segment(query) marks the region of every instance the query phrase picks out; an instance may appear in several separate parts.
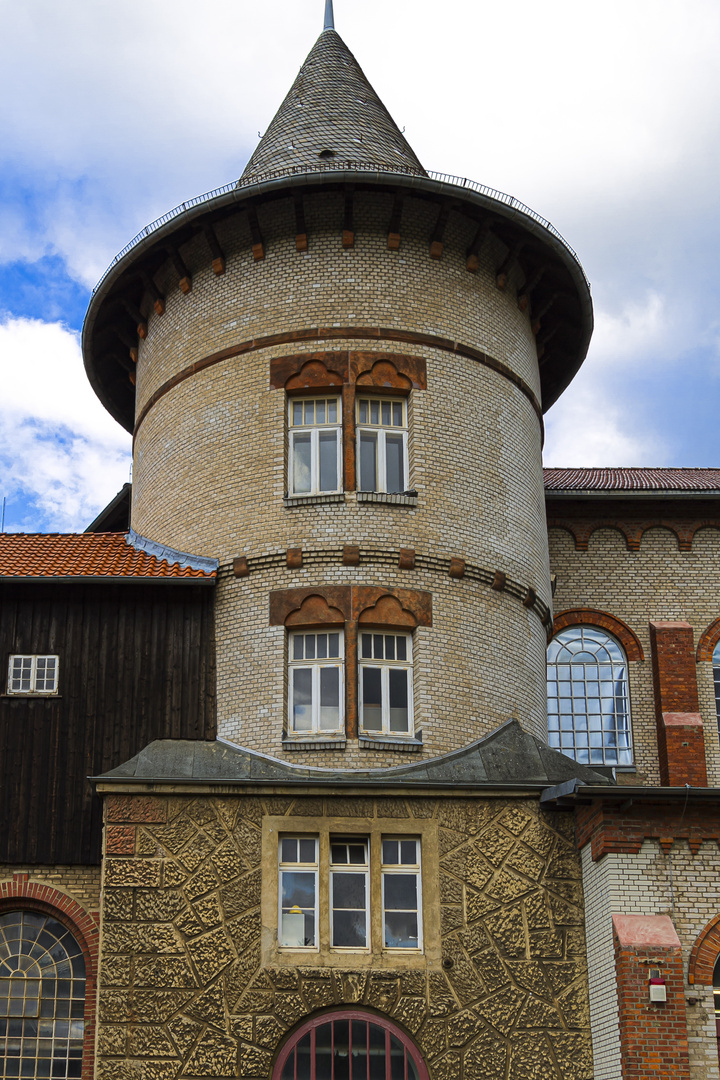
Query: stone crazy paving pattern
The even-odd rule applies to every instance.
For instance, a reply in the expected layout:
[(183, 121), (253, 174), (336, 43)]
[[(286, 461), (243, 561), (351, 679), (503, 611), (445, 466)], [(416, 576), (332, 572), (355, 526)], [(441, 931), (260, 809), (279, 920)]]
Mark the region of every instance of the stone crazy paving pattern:
[[(98, 1054), (98, 1080), (179, 1080), (186, 1077), (241, 1077), (268, 1080), (275, 1052), (296, 1023), (315, 1010), (343, 1003), (359, 1003), (388, 1015), (411, 1032), (426, 1057), (433, 1080), (590, 1080), (592, 1072), (580, 869), (570, 816), (542, 813), (532, 801), (220, 797), (214, 798), (123, 796), (108, 797)], [(260, 968), (261, 826), (263, 815), (288, 815), (288, 831), (298, 827), (300, 817), (323, 814), (393, 819), (434, 817), (439, 827), (443, 961), (453, 960), (451, 968), (431, 971)]]

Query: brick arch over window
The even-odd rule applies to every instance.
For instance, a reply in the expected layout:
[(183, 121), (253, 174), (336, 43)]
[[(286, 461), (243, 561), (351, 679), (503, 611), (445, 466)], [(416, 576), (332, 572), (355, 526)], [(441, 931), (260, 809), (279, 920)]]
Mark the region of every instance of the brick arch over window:
[(697, 938), (691, 952), (688, 964), (688, 983), (692, 985), (713, 985), (713, 976), (715, 965), (720, 955), (720, 913), (708, 923)]
[(629, 661), (644, 661), (644, 654), (642, 646), (637, 636), (626, 623), (606, 612), (588, 608), (568, 609), (555, 617), (553, 625), (553, 635), (566, 628), (581, 625), (595, 626), (605, 630), (616, 638), (622, 645)]
[[(342, 1025), (343, 1033), (353, 1039), (353, 1069), (362, 1062), (363, 1074), (369, 1062), (369, 1047), (373, 1046), (374, 1058), (377, 1053), (377, 1028), (383, 1033), (385, 1041), (384, 1061), (373, 1062), (373, 1075), (379, 1075), (378, 1067), (384, 1066), (383, 1080), (389, 1080), (396, 1074), (394, 1068), (391, 1075), (391, 1052), (394, 1057), (401, 1049), (405, 1060), (400, 1062), (400, 1075), (407, 1078), (415, 1076), (419, 1080), (429, 1080), (428, 1069), (419, 1050), (411, 1038), (395, 1023), (382, 1015), (362, 1009), (344, 1009), (323, 1013), (311, 1018), (298, 1027), (281, 1048), (272, 1072), (272, 1080), (280, 1080), (287, 1075), (297, 1076), (297, 1064), (294, 1058), (298, 1044), (303, 1042), (310, 1062), (311, 1076), (316, 1076), (315, 1040), (316, 1032), (325, 1026), (332, 1025), (330, 1040), (325, 1039), (324, 1043), (329, 1049), (336, 1045), (336, 1025)], [(353, 1022), (348, 1029), (348, 1022)]]
[(366, 608), (359, 614), (358, 625), (390, 627), (392, 628), (413, 629), (417, 626), (417, 619), (412, 611), (405, 609), (394, 596), (385, 595), (380, 597), (375, 604)]
[(96, 1010), (99, 934), (98, 921), (70, 896), (37, 881), (29, 881), (27, 874), (14, 874), (12, 881), (0, 881), (0, 914), (19, 910), (34, 911), (54, 918), (70, 931), (81, 948), (85, 962), (86, 972), (84, 1019), (84, 1037), (82, 1067), (82, 1080), (93, 1080), (94, 1071), (95, 1015)]
[(285, 626), (298, 628), (316, 626), (325, 626), (344, 625), (345, 617), (342, 611), (331, 605), (323, 595), (311, 594), (302, 601), (300, 607), (290, 612), (284, 620)]
[(715, 649), (720, 639), (720, 617), (712, 622), (703, 632), (700, 637), (697, 648), (696, 657), (697, 662), (706, 661), (713, 662)]
[[(379, 625), (410, 627), (432, 625), (432, 597), (429, 592), (399, 588), (342, 585), (278, 590), (270, 593), (270, 625), (300, 626), (331, 625), (342, 622), (351, 624), (372, 622)], [(393, 621), (385, 623), (383, 612)], [(364, 614), (374, 608), (373, 616)]]

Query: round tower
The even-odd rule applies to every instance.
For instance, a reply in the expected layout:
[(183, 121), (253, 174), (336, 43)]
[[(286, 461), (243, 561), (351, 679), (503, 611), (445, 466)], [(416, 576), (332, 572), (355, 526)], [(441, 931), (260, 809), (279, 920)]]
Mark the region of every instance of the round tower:
[(220, 559), (216, 620), (219, 735), (252, 749), (299, 763), (361, 769), (408, 761), (408, 753), (433, 757), (466, 746), (514, 716), (531, 734), (546, 737), (545, 657), (551, 602), (541, 462), (543, 415), (573, 377), (584, 357), (593, 324), (589, 287), (574, 254), (552, 227), (514, 200), (470, 182), (425, 171), (328, 18), (325, 28), (238, 182), (182, 206), (147, 229), (116, 259), (94, 293), (83, 332), (87, 375), (105, 406), (134, 436), (132, 529), (165, 545)]

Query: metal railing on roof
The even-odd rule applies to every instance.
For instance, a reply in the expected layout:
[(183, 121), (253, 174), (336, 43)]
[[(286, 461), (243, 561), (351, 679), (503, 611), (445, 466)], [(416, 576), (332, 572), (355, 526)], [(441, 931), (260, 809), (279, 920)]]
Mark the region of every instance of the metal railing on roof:
[[(385, 174), (411, 176), (423, 178), (422, 174), (403, 166), (384, 166), (380, 169), (352, 161), (339, 163), (326, 161), (313, 165), (301, 165), (242, 178), (181, 203), (143, 228), (114, 258), (94, 288), (92, 294), (94, 296), (113, 269), (130, 251), (169, 222), (181, 217), (199, 205), (208, 203), (235, 190), (258, 186), (273, 180), (295, 175), (356, 171), (370, 173), (380, 176)], [(439, 172), (427, 171), (424, 177), (439, 182), (481, 194), (498, 202), (530, 218), (550, 233), (558, 240), (577, 263), (589, 288), (589, 283), (575, 251), (553, 225), (515, 197), (469, 179)]]

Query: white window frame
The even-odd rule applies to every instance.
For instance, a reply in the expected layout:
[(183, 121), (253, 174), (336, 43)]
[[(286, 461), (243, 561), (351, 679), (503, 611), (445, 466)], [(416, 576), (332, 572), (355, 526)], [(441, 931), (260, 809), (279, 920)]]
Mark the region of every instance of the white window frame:
[[(365, 953), (371, 951), (370, 892), (370, 845), (369, 838), (365, 836), (350, 837), (346, 836), (334, 837), (331, 834), (329, 844), (329, 901), (330, 923), (330, 947), (335, 952), (360, 952)], [(335, 931), (335, 918), (334, 885), (335, 879), (344, 874), (351, 874), (359, 876), (363, 876), (365, 885), (365, 946), (338, 945), (334, 943)], [(365, 864), (339, 863), (333, 863), (333, 847), (337, 845), (349, 846), (362, 844), (365, 849)]]
[[(320, 939), (319, 928), (319, 837), (315, 835), (291, 834), (279, 837), (278, 848), (278, 945), (280, 949), (288, 949), (293, 951), (318, 952)], [(292, 872), (301, 873), (312, 873), (314, 877), (314, 942), (310, 945), (301, 946), (292, 944), (288, 945), (283, 945), (283, 874)], [(298, 855), (300, 841), (314, 841), (315, 856), (314, 863), (282, 861), (283, 844), (285, 840), (298, 841)]]
[[(357, 490), (362, 491), (374, 491), (380, 493), (388, 493), (386, 442), (387, 435), (402, 435), (403, 459), (403, 487), (399, 493), (409, 490), (408, 435), (408, 423), (407, 398), (398, 398), (358, 395), (356, 402), (356, 446), (357, 468)], [(403, 427), (387, 425), (381, 423), (361, 422), (360, 417), (361, 404), (376, 402), (380, 404), (380, 416), (382, 411), (382, 404), (400, 405), (403, 411)], [(377, 436), (376, 486), (372, 488), (362, 487), (361, 435), (365, 433)]]
[[(345, 725), (345, 674), (344, 651), (344, 629), (331, 627), (325, 628), (292, 631), (288, 636), (288, 708), (287, 733), (289, 738), (333, 739), (344, 735)], [(339, 670), (339, 714), (337, 727), (332, 729), (322, 728), (320, 722), (320, 671), (324, 668), (335, 668)], [(316, 637), (323, 634), (339, 634), (339, 657), (293, 660), (295, 637), (313, 635)], [(299, 669), (311, 669), (312, 675), (311, 728), (296, 730), (294, 724), (294, 686), (295, 672)]]
[[(312, 397), (288, 397), (288, 496), (299, 498), (327, 494), (337, 494), (343, 491), (342, 448), (342, 398), (336, 395)], [(320, 489), (320, 457), (319, 448), (320, 432), (335, 431), (337, 460), (337, 486), (332, 489)], [(311, 440), (311, 474), (309, 491), (296, 491), (294, 487), (294, 447), (295, 437), (299, 434), (305, 435), (310, 434)], [(310, 401), (314, 403), (321, 401), (328, 402), (335, 401), (337, 409), (337, 422), (331, 423), (294, 424), (293, 419), (293, 407), (301, 402), (303, 406)]]
[[(15, 696), (54, 696), (58, 694), (59, 678), (59, 657), (54, 654), (14, 654), (9, 657), (7, 687), (7, 694)], [(25, 661), (30, 661), (30, 689), (14, 688), (12, 683), (19, 678), (22, 682), (22, 674), (18, 677), (14, 673), (15, 661), (21, 661), (21, 670)], [(47, 681), (46, 673), (47, 667), (42, 668), (40, 663), (51, 659), (54, 663), (54, 671), (55, 675), (52, 689), (37, 689), (39, 680)]]
[[(422, 882), (422, 847), (420, 837), (387, 835), (382, 837), (381, 853), (382, 901), (382, 937), (383, 949), (404, 954), (411, 953), (423, 952)], [(417, 909), (406, 909), (417, 912), (418, 937), (416, 946), (391, 946), (386, 943), (386, 903), (385, 899), (386, 881), (390, 876), (415, 876), (416, 886)], [(384, 846), (386, 842), (400, 842), (415, 842), (417, 861), (411, 864), (395, 863), (384, 863)]]
[[(371, 738), (388, 737), (400, 739), (414, 739), (415, 725), (414, 721), (413, 662), (413, 642), (411, 633), (396, 632), (385, 629), (358, 627), (358, 676), (359, 722), (360, 731), (363, 737)], [(407, 671), (408, 711), (408, 730), (403, 732), (390, 730), (390, 673), (391, 669)], [(362, 656), (362, 638), (364, 634), (406, 638), (407, 645), (407, 661), (368, 658)], [(363, 672), (365, 668), (379, 668), (381, 675), (381, 728), (372, 729), (364, 727), (364, 683)]]

